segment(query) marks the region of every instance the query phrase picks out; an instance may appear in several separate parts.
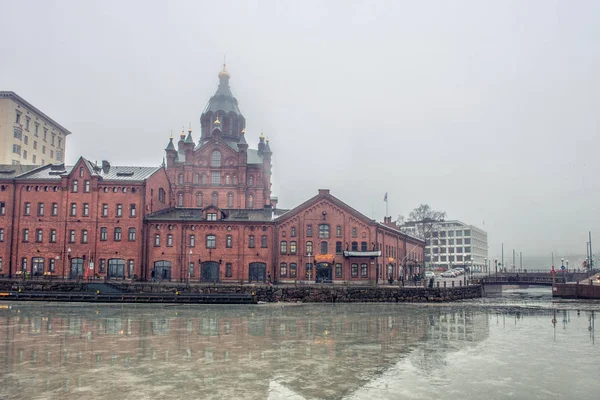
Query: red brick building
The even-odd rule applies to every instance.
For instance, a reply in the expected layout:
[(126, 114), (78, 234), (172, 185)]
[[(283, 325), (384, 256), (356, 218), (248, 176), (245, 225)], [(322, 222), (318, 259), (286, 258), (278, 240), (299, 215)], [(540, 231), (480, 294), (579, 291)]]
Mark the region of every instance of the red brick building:
[(194, 143), (191, 130), (181, 134), (176, 150), (172, 137), (166, 149), (166, 163), (159, 167), (112, 166), (106, 160), (99, 166), (81, 157), (73, 166), (56, 165), (34, 166), (8, 165), (0, 166), (0, 276), (49, 276), (67, 279), (96, 278), (217, 282), (255, 281), (361, 283), (403, 278), (422, 272), (424, 242), (399, 232), (388, 216), (382, 224), (372, 220), (333, 196), (325, 190), (292, 210), (277, 209), (277, 199), (271, 197), (271, 152), (268, 141), (261, 135), (257, 149), (250, 149), (245, 137), (245, 120), (229, 87), (230, 74), (224, 69), (219, 74), (220, 85), (201, 116), (201, 137)]

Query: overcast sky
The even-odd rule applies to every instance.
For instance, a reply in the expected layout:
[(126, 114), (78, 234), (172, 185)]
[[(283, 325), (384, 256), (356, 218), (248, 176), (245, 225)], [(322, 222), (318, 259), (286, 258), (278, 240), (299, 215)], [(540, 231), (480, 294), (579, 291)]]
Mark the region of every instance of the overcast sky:
[(210, 96), (215, 93), (224, 53), (231, 76), (231, 88), (247, 121), (247, 140), (255, 148), (261, 131), (270, 138), (274, 164), (273, 193), (282, 208), (292, 207), (316, 194), (318, 188), (330, 188), (333, 194), (370, 217), (381, 220), (385, 213), (384, 193), (389, 192), (389, 215), (407, 214), (421, 202), (489, 232), (490, 256), (500, 255), (500, 243), (529, 255), (584, 253), (588, 229), (597, 233), (597, 249), (600, 241), (600, 1), (295, 1), (16, 1), (0, 0), (0, 90), (13, 90), (74, 133), (67, 140), (67, 162), (72, 163), (81, 155), (93, 160), (109, 159), (114, 165), (159, 165), (171, 131), (176, 135), (191, 122), (195, 140), (199, 135), (199, 118)]

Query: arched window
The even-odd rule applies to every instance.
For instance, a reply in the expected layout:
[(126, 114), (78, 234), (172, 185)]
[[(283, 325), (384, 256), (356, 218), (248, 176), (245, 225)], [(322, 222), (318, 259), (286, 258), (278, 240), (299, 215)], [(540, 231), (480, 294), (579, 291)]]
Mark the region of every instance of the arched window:
[(253, 195), (249, 195), (248, 198), (248, 203), (247, 208), (253, 208)]
[(216, 150), (212, 152), (211, 165), (213, 167), (220, 167), (221, 165), (221, 153), (217, 150)]
[(237, 185), (238, 183), (237, 175), (233, 175), (233, 185)]
[(206, 181), (207, 178), (205, 174), (202, 174), (201, 179), (201, 183), (202, 185), (206, 185), (207, 182)]
[(199, 192), (197, 194), (197, 207), (202, 207), (202, 194), (203, 193)]
[(159, 188), (159, 195), (158, 197), (160, 202), (165, 203), (166, 199), (166, 193), (164, 189), (163, 188)]
[(250, 175), (248, 179), (248, 185), (250, 186), (254, 186), (254, 176)]
[(227, 174), (225, 178), (225, 183), (226, 185), (230, 185), (231, 183), (230, 175)]
[(217, 192), (213, 192), (212, 195), (212, 204), (216, 206), (218, 206), (218, 194)]
[(183, 174), (179, 174), (178, 177), (178, 184), (183, 184)]
[(178, 193), (177, 206), (179, 207), (183, 207), (183, 193)]
[(233, 208), (233, 193), (229, 192), (227, 196), (227, 207), (229, 208)]
[(193, 182), (194, 184), (198, 184), (199, 182), (199, 174), (194, 174), (193, 178)]

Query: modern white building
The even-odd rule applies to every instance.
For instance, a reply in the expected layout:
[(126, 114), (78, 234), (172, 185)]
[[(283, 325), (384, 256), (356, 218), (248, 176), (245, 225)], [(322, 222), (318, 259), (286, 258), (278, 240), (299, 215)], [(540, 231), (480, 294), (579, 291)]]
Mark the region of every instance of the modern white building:
[(481, 229), (472, 225), (467, 224), (457, 220), (443, 221), (431, 231), (425, 234), (426, 238), (425, 256), (429, 260), (429, 264), (431, 268), (451, 269), (457, 267), (467, 267), (475, 272), (487, 272), (486, 266), (488, 263), (488, 252), (487, 233)]
[(27, 165), (64, 164), (66, 143), (67, 137), (71, 132), (49, 117), (40, 110), (12, 91), (0, 91), (0, 164)]

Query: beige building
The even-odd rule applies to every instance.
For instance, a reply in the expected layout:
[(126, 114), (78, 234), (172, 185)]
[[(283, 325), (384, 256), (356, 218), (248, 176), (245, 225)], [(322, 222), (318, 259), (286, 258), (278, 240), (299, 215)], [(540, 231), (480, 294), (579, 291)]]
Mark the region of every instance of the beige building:
[(13, 164), (34, 165), (59, 164), (64, 162), (66, 143), (66, 138), (71, 132), (66, 129), (48, 116), (12, 91), (0, 91), (0, 164)]

